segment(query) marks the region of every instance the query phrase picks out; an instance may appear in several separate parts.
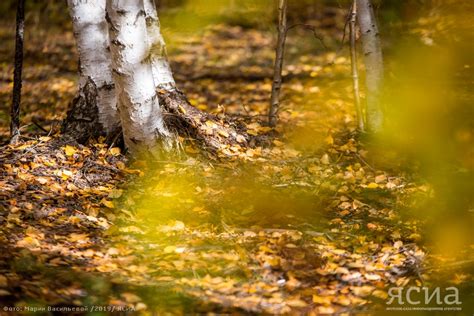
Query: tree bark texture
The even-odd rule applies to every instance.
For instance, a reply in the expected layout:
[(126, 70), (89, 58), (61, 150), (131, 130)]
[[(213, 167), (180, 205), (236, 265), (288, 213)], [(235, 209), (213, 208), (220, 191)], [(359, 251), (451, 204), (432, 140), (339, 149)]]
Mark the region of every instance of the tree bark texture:
[(368, 132), (380, 132), (383, 124), (383, 115), (381, 103), (381, 96), (383, 87), (384, 75), (384, 69), (381, 42), (374, 11), (373, 6), (370, 0), (356, 0), (356, 3), (358, 12), (357, 16), (362, 38), (362, 47), (366, 72), (366, 97), (367, 103), (366, 107), (367, 125)]
[(25, 0), (18, 0), (17, 8), (16, 25), (15, 53), (14, 64), (13, 94), (11, 108), (11, 113), (10, 131), (11, 143), (17, 143), (20, 133), (20, 107), (21, 101), (22, 79), (23, 55), (24, 31), (24, 10)]
[[(189, 102), (184, 94), (177, 89), (166, 55), (165, 43), (161, 32), (157, 12), (152, 0), (69, 0), (81, 63), (81, 73), (80, 88), (78, 95), (73, 101), (62, 129), (73, 136), (78, 141), (85, 142), (91, 137), (100, 136), (104, 131), (104, 124), (110, 121), (102, 122), (100, 112), (103, 106), (100, 91), (109, 91), (117, 107), (109, 111), (120, 117), (120, 124), (115, 124), (106, 131), (110, 139), (119, 134), (115, 130), (121, 131), (127, 148), (133, 153), (145, 151), (158, 154), (163, 151), (168, 151), (177, 145), (177, 135), (181, 135), (184, 139), (194, 138), (206, 151), (223, 156), (234, 155), (228, 148), (236, 148), (247, 143), (248, 135), (242, 135), (232, 123), (194, 108)], [(102, 82), (110, 82), (107, 86), (110, 90), (101, 90)], [(97, 9), (95, 18), (91, 11)], [(92, 51), (97, 45), (100, 51)], [(104, 20), (109, 27), (104, 29)], [(104, 43), (110, 43), (110, 50)], [(101, 34), (93, 35), (96, 31)], [(103, 15), (97, 13), (102, 10)], [(94, 70), (101, 70), (98, 74)], [(93, 68), (94, 63), (99, 65)]]
[[(86, 141), (91, 137), (96, 137), (100, 135), (108, 135), (116, 131), (120, 125), (120, 120), (117, 110), (117, 101), (114, 81), (112, 76), (111, 57), (109, 46), (109, 39), (107, 23), (105, 14), (106, 0), (68, 0), (69, 11), (73, 21), (73, 30), (77, 45), (79, 57), (79, 85), (78, 94), (71, 104), (67, 116), (63, 124), (63, 132), (72, 136), (80, 142)], [(94, 113), (98, 114), (94, 117), (90, 116)]]
[(278, 13), (279, 11), (278, 28), (278, 36), (277, 41), (275, 62), (270, 104), (269, 117), (269, 123), (271, 126), (275, 126), (278, 118), (279, 100), (282, 82), (282, 73), (284, 57), (285, 46), (287, 30), (287, 0), (279, 0)]
[(350, 20), (350, 37), (351, 59), (351, 67), (353, 83), (353, 87), (354, 103), (356, 111), (356, 118), (358, 129), (364, 133), (365, 128), (364, 123), (364, 118), (361, 104), (360, 99), (359, 78), (358, 71), (358, 65), (356, 47), (356, 31), (357, 9), (357, 5), (356, 0), (354, 0), (352, 6)]
[(161, 32), (161, 28), (155, 4), (153, 0), (144, 0), (144, 8), (146, 16), (147, 33), (149, 42), (149, 56), (151, 63), (155, 85), (158, 89), (173, 90), (176, 88), (175, 81), (173, 77), (172, 72), (167, 59), (166, 46)]
[(135, 152), (144, 150), (153, 152), (158, 147), (171, 148), (173, 140), (173, 136), (165, 125), (156, 92), (150, 55), (150, 42), (147, 32), (146, 16), (143, 0), (108, 0), (107, 5), (107, 19), (109, 23), (109, 29), (114, 81), (119, 92), (118, 96), (119, 100), (118, 104), (125, 144), (131, 152)]

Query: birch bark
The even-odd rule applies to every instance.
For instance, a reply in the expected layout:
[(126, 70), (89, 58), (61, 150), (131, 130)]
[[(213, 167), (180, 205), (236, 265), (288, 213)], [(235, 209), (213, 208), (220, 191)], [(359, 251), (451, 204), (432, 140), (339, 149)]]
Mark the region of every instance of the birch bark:
[(383, 59), (380, 36), (374, 12), (373, 6), (370, 0), (356, 0), (358, 11), (357, 16), (362, 38), (362, 47), (366, 72), (366, 94), (367, 106), (366, 104), (367, 129), (371, 132), (380, 132), (383, 122), (383, 114), (381, 104), (381, 96), (383, 85), (384, 70)]
[(107, 19), (109, 23), (109, 29), (113, 71), (113, 75), (119, 92), (118, 96), (119, 100), (118, 104), (125, 143), (132, 153), (143, 150), (154, 152), (160, 143), (166, 148), (171, 148), (173, 136), (165, 126), (157, 95), (155, 89), (155, 84), (150, 55), (150, 40), (147, 33), (146, 15), (143, 0), (107, 0)]
[(172, 91), (176, 89), (176, 85), (168, 62), (165, 42), (161, 32), (161, 27), (155, 4), (153, 0), (144, 0), (144, 7), (146, 18), (147, 31), (149, 48), (149, 56), (151, 63), (154, 81), (157, 88)]
[(105, 16), (106, 0), (68, 0), (68, 6), (73, 22), (73, 30), (77, 45), (79, 57), (79, 93), (71, 105), (68, 116), (63, 124), (63, 131), (71, 134), (76, 138), (88, 138), (89, 134), (96, 137), (100, 134), (109, 134), (115, 131), (120, 125), (120, 120), (117, 111), (117, 102), (114, 82), (112, 77), (111, 58), (109, 47), (109, 35)]
[(353, 83), (353, 87), (354, 103), (356, 111), (356, 116), (357, 124), (359, 131), (363, 132), (365, 131), (363, 111), (362, 110), (360, 99), (359, 83), (358, 66), (356, 46), (356, 31), (357, 9), (357, 5), (356, 0), (354, 0), (352, 4), (350, 20), (350, 38), (351, 60), (351, 68)]

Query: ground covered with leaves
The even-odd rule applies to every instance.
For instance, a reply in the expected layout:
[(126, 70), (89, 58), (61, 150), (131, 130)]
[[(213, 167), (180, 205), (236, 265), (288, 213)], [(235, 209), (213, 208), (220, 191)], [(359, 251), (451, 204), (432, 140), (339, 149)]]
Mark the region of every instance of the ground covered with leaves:
[[(472, 275), (456, 272), (458, 258), (472, 261), (472, 248), (450, 259), (433, 256), (423, 243), (423, 230), (429, 223), (403, 213), (432, 195), (430, 184), (415, 177), (396, 164), (382, 167), (374, 156), (382, 154), (360, 140), (355, 128), (347, 52), (321, 49), (306, 54), (307, 41), (316, 41), (303, 30), (289, 40), (289, 46), (302, 49), (290, 54), (284, 73), (283, 106), (278, 127), (273, 130), (264, 124), (271, 86), (272, 34), (265, 31), (218, 25), (207, 28), (202, 34), (175, 40), (170, 57), (179, 85), (194, 106), (222, 118), (227, 117), (253, 137), (245, 147), (235, 144), (224, 145), (217, 155), (208, 156), (188, 140), (182, 156), (163, 160), (129, 159), (119, 148), (107, 146), (102, 139), (82, 146), (58, 135), (59, 125), (76, 90), (74, 42), (70, 32), (39, 32), (27, 40), (23, 111), (22, 143), (15, 145), (3, 145), (0, 154), (0, 301), (6, 305), (105, 306), (125, 307), (140, 311), (204, 312), (327, 313), (370, 311), (384, 308), (389, 287), (435, 283), (435, 275), (448, 274), (448, 284), (472, 283)], [(0, 103), (4, 113), (8, 113), (12, 71), (8, 47), (2, 49)], [(334, 17), (335, 29), (323, 30), (334, 37), (341, 35), (343, 17)], [(1, 139), (7, 141), (7, 116), (1, 116)], [(12, 31), (3, 26), (0, 32), (3, 41), (12, 42)], [(207, 134), (217, 133), (213, 122), (209, 122)], [(446, 268), (439, 271), (439, 261)]]

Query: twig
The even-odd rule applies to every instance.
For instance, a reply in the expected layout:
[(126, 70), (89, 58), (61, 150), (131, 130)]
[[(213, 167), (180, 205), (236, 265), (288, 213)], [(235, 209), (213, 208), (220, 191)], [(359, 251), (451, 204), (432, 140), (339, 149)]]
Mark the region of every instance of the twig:
[(38, 120), (37, 122), (35, 118), (32, 118), (32, 123), (40, 129), (46, 133), (48, 133), (48, 130), (47, 130), (39, 124)]
[(326, 49), (324, 50), (328, 50), (328, 48), (325, 44), (323, 38), (318, 34), (316, 30), (316, 26), (309, 24), (302, 23), (298, 23), (288, 27), (287, 30), (288, 31), (298, 26), (303, 26), (304, 28), (313, 32), (315, 38), (319, 40), (324, 48)]
[(367, 162), (358, 154), (356, 154), (356, 155), (361, 162), (362, 162), (373, 171), (375, 172), (377, 170), (374, 168)]

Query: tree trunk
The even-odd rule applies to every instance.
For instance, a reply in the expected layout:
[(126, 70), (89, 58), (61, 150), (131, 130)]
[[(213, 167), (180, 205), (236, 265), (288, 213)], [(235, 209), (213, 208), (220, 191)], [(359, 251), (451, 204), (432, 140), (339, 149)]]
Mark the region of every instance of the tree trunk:
[(107, 5), (107, 17), (109, 24), (109, 29), (114, 80), (117, 86), (119, 100), (118, 104), (125, 144), (131, 152), (148, 151), (153, 152), (160, 148), (170, 148), (173, 141), (173, 135), (165, 125), (156, 92), (150, 55), (150, 39), (148, 35), (143, 0), (108, 0)]
[(11, 136), (10, 142), (13, 143), (19, 142), (18, 141), (20, 133), (20, 106), (21, 100), (22, 78), (23, 56), (24, 28), (24, 8), (25, 0), (19, 0), (17, 5), (16, 28), (15, 53), (14, 70), (14, 76), (13, 95), (11, 109), (10, 138)]
[(160, 23), (154, 1), (152, 0), (144, 0), (144, 6), (146, 17), (147, 33), (149, 41), (149, 57), (151, 61), (153, 76), (157, 89), (175, 90), (176, 86), (167, 58), (166, 47), (161, 31)]
[(384, 69), (381, 42), (379, 32), (376, 21), (373, 7), (370, 0), (356, 0), (356, 4), (358, 9), (358, 15), (357, 15), (362, 37), (362, 47), (366, 71), (366, 97), (367, 103), (366, 107), (367, 125), (368, 132), (380, 132), (383, 124), (383, 115), (381, 103), (381, 97), (383, 86)]
[(357, 9), (357, 5), (356, 0), (354, 0), (352, 4), (350, 20), (350, 39), (352, 75), (353, 81), (353, 87), (354, 103), (356, 111), (356, 116), (357, 124), (359, 131), (364, 132), (365, 128), (364, 123), (364, 119), (360, 99), (359, 79), (358, 70), (358, 65), (356, 47), (356, 29)]
[(69, 11), (73, 21), (73, 29), (79, 55), (79, 92), (71, 104), (62, 128), (64, 133), (71, 135), (80, 142), (86, 142), (89, 138), (114, 133), (120, 126), (120, 121), (118, 113), (115, 86), (112, 75), (111, 58), (109, 50), (109, 38), (107, 24), (105, 17), (106, 0), (68, 0)]
[(278, 25), (278, 35), (275, 61), (273, 82), (272, 86), (270, 106), (269, 115), (269, 122), (270, 126), (275, 126), (277, 121), (277, 115), (279, 107), (279, 97), (281, 89), (282, 81), (282, 74), (284, 55), (285, 46), (287, 30), (287, 18), (286, 14), (287, 10), (287, 0), (279, 0), (279, 5), (278, 10), (279, 14)]
[(187, 139), (192, 136), (206, 150), (222, 156), (237, 155), (234, 150), (240, 145), (246, 145), (248, 136), (238, 133), (232, 124), (194, 108), (182, 92), (177, 89), (167, 58), (164, 40), (161, 34), (157, 12), (152, 0), (69, 0), (70, 11), (74, 21), (74, 31), (77, 42), (81, 65), (80, 93), (74, 100), (63, 125), (63, 131), (71, 135), (77, 140), (84, 142), (92, 136), (98, 136), (103, 134), (118, 135), (116, 131), (122, 131), (126, 147), (133, 153), (140, 151), (156, 152), (171, 149), (178, 134)]

